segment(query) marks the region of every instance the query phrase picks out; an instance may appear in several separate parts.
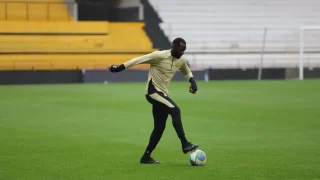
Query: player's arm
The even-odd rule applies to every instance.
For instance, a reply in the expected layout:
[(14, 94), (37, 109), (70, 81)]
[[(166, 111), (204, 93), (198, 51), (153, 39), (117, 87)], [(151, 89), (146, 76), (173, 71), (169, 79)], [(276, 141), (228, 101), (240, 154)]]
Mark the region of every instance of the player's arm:
[(186, 61), (185, 61), (180, 68), (180, 70), (184, 75), (187, 80), (191, 83), (189, 89), (190, 92), (194, 94), (195, 94), (198, 89), (197, 86), (196, 81), (195, 81), (192, 73), (186, 62)]
[(154, 52), (141, 56), (137, 57), (125, 62), (122, 64), (118, 66), (119, 65), (111, 65), (107, 68), (112, 72), (119, 72), (134, 66), (140, 64), (150, 64), (155, 63), (158, 58), (157, 57), (157, 51), (154, 51)]

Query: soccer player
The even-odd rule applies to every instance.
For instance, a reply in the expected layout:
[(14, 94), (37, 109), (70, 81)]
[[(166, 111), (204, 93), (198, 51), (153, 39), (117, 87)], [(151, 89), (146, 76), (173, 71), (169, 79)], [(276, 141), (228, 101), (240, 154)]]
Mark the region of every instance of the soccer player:
[(154, 160), (151, 156), (151, 152), (155, 149), (163, 134), (168, 116), (170, 114), (172, 118), (172, 124), (182, 144), (182, 150), (185, 154), (198, 148), (198, 144), (193, 144), (186, 139), (181, 119), (181, 113), (180, 109), (174, 101), (169, 96), (168, 88), (171, 81), (176, 72), (179, 70), (183, 73), (186, 79), (190, 82), (189, 91), (193, 94), (197, 93), (198, 88), (185, 58), (183, 55), (186, 48), (186, 43), (184, 39), (180, 38), (176, 38), (172, 43), (171, 49), (168, 50), (156, 51), (150, 53), (139, 57), (134, 58), (120, 65), (110, 65), (109, 70), (114, 73), (122, 71), (138, 64), (150, 64), (150, 68), (146, 88), (146, 98), (149, 103), (152, 104), (152, 112), (154, 120), (154, 128), (151, 134), (148, 145), (143, 155), (140, 160), (140, 163), (149, 164), (158, 164), (161, 162)]

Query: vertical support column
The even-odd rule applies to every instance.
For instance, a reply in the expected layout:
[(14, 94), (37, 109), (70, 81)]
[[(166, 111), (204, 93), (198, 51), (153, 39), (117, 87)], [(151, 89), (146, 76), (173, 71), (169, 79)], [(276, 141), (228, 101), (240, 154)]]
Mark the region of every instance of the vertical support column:
[(301, 27), (300, 32), (300, 57), (299, 62), (300, 60), (299, 65), (299, 79), (302, 80), (303, 80), (304, 76), (303, 74), (304, 74), (303, 68), (304, 64), (304, 51), (303, 53), (304, 49), (304, 29), (305, 28)]
[(144, 7), (140, 2), (139, 9), (139, 20), (142, 21), (144, 20)]
[(73, 13), (74, 21), (77, 22), (78, 20), (78, 5), (75, 1), (73, 4)]

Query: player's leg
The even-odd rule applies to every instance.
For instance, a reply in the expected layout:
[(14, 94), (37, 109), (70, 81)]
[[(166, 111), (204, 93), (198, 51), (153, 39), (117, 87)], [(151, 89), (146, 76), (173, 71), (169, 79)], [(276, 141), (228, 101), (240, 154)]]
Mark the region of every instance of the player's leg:
[(149, 142), (145, 152), (140, 161), (142, 163), (149, 163), (153, 164), (155, 163), (159, 163), (159, 162), (154, 160), (151, 158), (151, 154), (156, 147), (160, 140), (162, 136), (166, 126), (166, 122), (169, 114), (168, 115), (168, 111), (167, 107), (160, 103), (154, 100), (147, 96), (148, 101), (152, 104), (152, 111), (154, 122), (154, 126), (153, 130), (149, 139)]
[(154, 150), (161, 138), (165, 129), (168, 116), (169, 115), (166, 107), (157, 105), (153, 105), (153, 111), (152, 109), (154, 121), (154, 128), (150, 138), (150, 141), (148, 146), (147, 149), (150, 153)]
[(169, 111), (169, 115), (170, 114), (172, 118), (172, 122), (177, 134), (180, 139), (182, 145), (182, 149), (183, 153), (186, 153), (194, 150), (199, 147), (197, 146), (199, 145), (193, 144), (186, 139), (185, 135), (181, 118), (181, 110), (177, 104), (169, 97), (165, 96), (164, 98), (168, 100), (174, 107), (171, 107)]
[(181, 116), (181, 110), (173, 100), (167, 96), (162, 95), (164, 94), (158, 93), (156, 93), (149, 96), (154, 99), (159, 102), (160, 102), (168, 107), (169, 113), (171, 115), (172, 119), (172, 123), (175, 130), (180, 140), (182, 145), (182, 149), (184, 153), (186, 153), (195, 149), (199, 146), (195, 144), (193, 144), (186, 139), (185, 134), (182, 123)]

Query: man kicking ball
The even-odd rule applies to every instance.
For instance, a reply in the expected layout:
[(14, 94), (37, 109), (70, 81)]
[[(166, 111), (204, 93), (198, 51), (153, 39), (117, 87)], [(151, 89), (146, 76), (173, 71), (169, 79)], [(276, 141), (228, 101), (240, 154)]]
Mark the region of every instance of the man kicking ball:
[(139, 64), (150, 64), (150, 68), (146, 88), (146, 98), (148, 102), (152, 104), (152, 112), (154, 120), (154, 128), (151, 134), (148, 145), (139, 163), (150, 164), (157, 164), (161, 162), (154, 160), (151, 156), (152, 152), (156, 147), (161, 138), (166, 126), (166, 122), (169, 114), (171, 115), (173, 126), (181, 142), (183, 153), (187, 153), (196, 149), (199, 145), (193, 144), (186, 139), (181, 119), (181, 114), (180, 109), (177, 105), (168, 95), (168, 88), (171, 81), (177, 71), (179, 70), (183, 73), (185, 77), (190, 83), (189, 91), (194, 94), (197, 92), (197, 85), (193, 77), (193, 75), (187, 64), (185, 57), (183, 55), (186, 48), (186, 43), (184, 39), (180, 38), (176, 38), (172, 43), (171, 49), (167, 50), (157, 51), (138, 57), (132, 59), (120, 65), (110, 65), (109, 70), (114, 73), (119, 72)]

